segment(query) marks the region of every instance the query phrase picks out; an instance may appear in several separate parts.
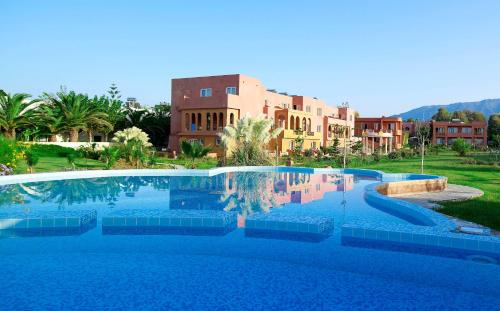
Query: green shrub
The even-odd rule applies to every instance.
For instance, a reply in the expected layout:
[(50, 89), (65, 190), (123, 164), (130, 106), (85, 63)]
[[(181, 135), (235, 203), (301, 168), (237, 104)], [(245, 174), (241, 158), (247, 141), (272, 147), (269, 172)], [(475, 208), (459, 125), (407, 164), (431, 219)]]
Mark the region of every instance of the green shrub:
[(375, 151), (372, 155), (374, 162), (380, 162), (381, 158), (379, 152)]
[(16, 158), (17, 154), (17, 149), (16, 142), (13, 140), (8, 139), (3, 137), (4, 136), (0, 136), (0, 164), (2, 164), (9, 168), (15, 168), (17, 160)]
[(393, 160), (401, 160), (403, 158), (401, 152), (397, 151), (393, 151), (391, 152), (387, 155), (388, 159)]
[(97, 160), (99, 159), (101, 154), (99, 150), (96, 149), (96, 146), (98, 146), (94, 143), (86, 146), (80, 146), (77, 150), (80, 155), (85, 158), (90, 159)]
[(100, 160), (105, 163), (105, 165), (106, 169), (110, 169), (113, 168), (120, 156), (120, 149), (116, 147), (105, 147), (102, 151), (101, 153)]
[(65, 157), (69, 153), (74, 153), (74, 149), (66, 147), (58, 146), (59, 145), (41, 144), (34, 144), (29, 148), (31, 149), (33, 153), (35, 153), (41, 157)]
[(312, 157), (314, 155), (314, 151), (311, 149), (306, 149), (304, 152), (304, 156), (307, 157)]
[(33, 168), (38, 164), (40, 156), (30, 148), (24, 152), (24, 157), (30, 173), (33, 173)]
[(78, 155), (77, 152), (73, 151), (73, 152), (67, 154), (66, 157), (68, 162), (72, 167), (74, 171), (76, 168), (76, 164), (75, 162)]
[(452, 149), (452, 150), (456, 152), (458, 156), (466, 156), (469, 151), (470, 151), (471, 147), (470, 145), (466, 143), (466, 141), (462, 138), (458, 138), (453, 142)]

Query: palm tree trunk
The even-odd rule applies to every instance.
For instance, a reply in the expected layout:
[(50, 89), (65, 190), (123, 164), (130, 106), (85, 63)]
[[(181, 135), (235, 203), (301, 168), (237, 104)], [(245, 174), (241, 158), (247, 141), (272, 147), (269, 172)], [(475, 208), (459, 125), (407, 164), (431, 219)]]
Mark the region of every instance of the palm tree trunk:
[(92, 143), (92, 141), (93, 135), (92, 130), (88, 130), (87, 134), (88, 136), (88, 142), (91, 143)]
[(16, 135), (16, 131), (14, 127), (13, 129), (7, 130), (5, 132), (5, 137), (9, 139), (15, 139)]
[(70, 142), (78, 142), (78, 129), (71, 129), (69, 133), (69, 138)]

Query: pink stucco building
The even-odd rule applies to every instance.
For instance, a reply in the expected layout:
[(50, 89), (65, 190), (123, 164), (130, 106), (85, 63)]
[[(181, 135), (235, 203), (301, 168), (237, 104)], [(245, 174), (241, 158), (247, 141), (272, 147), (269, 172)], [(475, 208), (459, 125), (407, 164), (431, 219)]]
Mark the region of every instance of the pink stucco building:
[[(172, 110), (171, 133), (169, 143), (170, 149), (179, 151), (180, 140), (196, 140), (207, 146), (211, 146), (218, 155), (223, 153), (217, 134), (227, 125), (235, 124), (238, 119), (248, 115), (254, 116), (263, 115), (274, 120), (276, 125), (285, 129), (276, 141), (271, 142), (269, 149), (277, 148), (280, 153), (293, 149), (297, 137), (304, 138), (303, 149), (317, 149), (321, 146), (328, 146), (332, 144), (334, 139), (346, 137), (350, 139), (354, 133), (354, 111), (347, 107), (338, 108), (329, 106), (317, 98), (280, 93), (266, 88), (261, 81), (251, 77), (239, 74), (228, 75), (172, 79)], [(341, 147), (344, 139), (340, 139)]]

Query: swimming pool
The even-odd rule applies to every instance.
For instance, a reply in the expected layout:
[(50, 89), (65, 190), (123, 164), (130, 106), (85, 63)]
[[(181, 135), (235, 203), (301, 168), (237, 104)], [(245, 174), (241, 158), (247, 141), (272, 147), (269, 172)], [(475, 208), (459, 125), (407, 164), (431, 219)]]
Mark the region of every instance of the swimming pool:
[(380, 195), (375, 188), (382, 182), (401, 180), (434, 179), (438, 176), (385, 174), (376, 171), (281, 168), (221, 168), (207, 171), (186, 170), (81, 172), (15, 176), (0, 179), (0, 299), (5, 310), (50, 310), (73, 309), (86, 310), (233, 309), (471, 309), (496, 309), (500, 302), (500, 256), (499, 239), (453, 233), (454, 224), (438, 213)]

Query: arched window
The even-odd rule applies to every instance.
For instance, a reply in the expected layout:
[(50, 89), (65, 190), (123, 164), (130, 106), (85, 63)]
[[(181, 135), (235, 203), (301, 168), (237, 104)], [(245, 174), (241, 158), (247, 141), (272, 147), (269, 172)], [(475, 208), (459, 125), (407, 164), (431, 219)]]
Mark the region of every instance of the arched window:
[(195, 113), (192, 113), (191, 116), (191, 131), (196, 131), (196, 117)]
[(219, 127), (222, 128), (224, 127), (224, 115), (221, 111), (219, 114)]
[(189, 131), (190, 127), (190, 120), (189, 113), (186, 113), (185, 116), (185, 127), (186, 131)]
[(311, 131), (311, 122), (312, 124), (310, 117), (308, 120), (308, 127), (307, 129), (310, 133)]
[(217, 126), (218, 122), (217, 117), (217, 113), (213, 113), (213, 130), (217, 130)]
[(307, 130), (306, 118), (303, 118), (302, 121), (302, 130), (305, 131)]
[(202, 129), (202, 114), (200, 113), (198, 113), (197, 118), (197, 129), (200, 130)]
[(328, 137), (332, 137), (332, 128), (330, 124), (328, 127)]
[(295, 124), (294, 119), (294, 118), (292, 115), (290, 118), (290, 129), (293, 129), (291, 130), (295, 129), (294, 124)]
[(300, 129), (300, 118), (298, 116), (296, 117), (295, 128), (296, 130)]
[(206, 116), (206, 128), (208, 132), (211, 128), (211, 113), (207, 113)]
[(230, 113), (230, 125), (234, 125), (234, 114), (232, 113)]

